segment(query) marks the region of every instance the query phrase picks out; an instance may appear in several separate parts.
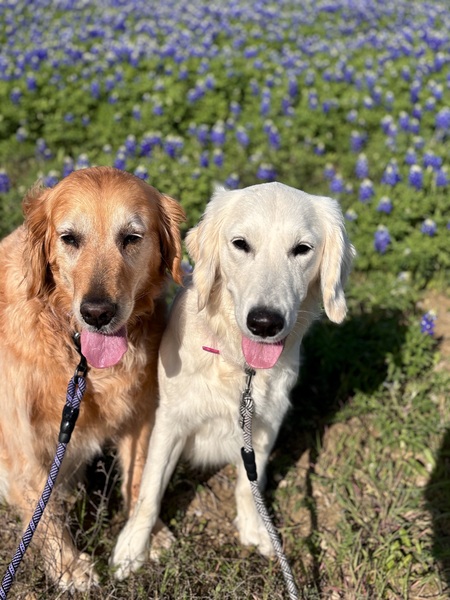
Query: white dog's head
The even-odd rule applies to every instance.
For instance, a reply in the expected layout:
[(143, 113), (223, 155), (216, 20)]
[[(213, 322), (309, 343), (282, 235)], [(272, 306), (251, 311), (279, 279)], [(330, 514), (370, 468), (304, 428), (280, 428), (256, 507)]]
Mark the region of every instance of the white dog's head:
[(213, 291), (225, 287), (233, 299), (235, 318), (243, 337), (242, 348), (248, 363), (260, 368), (272, 366), (280, 354), (285, 340), (296, 324), (302, 305), (308, 297), (321, 291), (325, 312), (332, 322), (340, 323), (345, 317), (347, 308), (344, 293), (344, 287), (355, 252), (345, 233), (342, 213), (337, 202), (331, 198), (314, 196), (279, 183), (267, 183), (236, 191), (216, 190), (199, 224), (189, 232), (186, 240), (188, 251), (195, 262), (194, 283), (198, 293), (200, 311), (206, 306)]

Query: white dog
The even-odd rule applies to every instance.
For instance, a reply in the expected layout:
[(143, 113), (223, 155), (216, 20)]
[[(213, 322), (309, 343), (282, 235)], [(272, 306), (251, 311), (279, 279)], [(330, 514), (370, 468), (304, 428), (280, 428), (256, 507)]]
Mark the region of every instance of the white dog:
[(250, 486), (241, 460), (242, 434), (239, 423), (239, 403), (245, 380), (245, 365), (257, 370), (253, 380), (254, 415), (253, 440), (260, 486), (264, 486), (266, 463), (289, 405), (289, 394), (298, 376), (301, 338), (319, 313), (321, 298), (327, 317), (339, 324), (347, 314), (344, 287), (355, 252), (346, 235), (340, 205), (330, 198), (313, 196), (279, 183), (267, 183), (235, 191), (217, 190), (209, 204), (200, 223), (187, 234), (186, 245), (195, 265), (192, 283), (182, 290), (175, 302), (160, 350), (159, 365), (160, 400), (136, 509), (120, 535), (111, 559), (117, 578), (122, 579), (146, 561), (149, 537), (158, 516), (163, 493), (182, 453), (197, 466), (235, 464), (237, 468), (236, 500), (237, 506), (237, 526), (242, 544), (255, 545), (263, 555), (272, 555), (272, 545), (263, 523), (255, 508)]

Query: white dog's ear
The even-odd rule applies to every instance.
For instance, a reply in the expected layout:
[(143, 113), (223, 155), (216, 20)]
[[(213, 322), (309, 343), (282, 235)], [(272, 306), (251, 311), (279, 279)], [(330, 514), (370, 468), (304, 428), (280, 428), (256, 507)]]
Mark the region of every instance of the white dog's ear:
[(190, 256), (195, 264), (193, 274), (193, 281), (198, 294), (198, 311), (202, 310), (206, 305), (214, 286), (220, 274), (219, 241), (219, 234), (222, 223), (221, 210), (226, 202), (226, 196), (227, 192), (222, 188), (217, 187), (199, 223), (189, 231), (185, 239), (186, 247)]
[(344, 287), (352, 266), (353, 259), (356, 254), (355, 249), (348, 239), (345, 229), (342, 214), (336, 201), (332, 200), (334, 210), (330, 211), (333, 217), (331, 222), (327, 223), (327, 230), (323, 255), (320, 267), (320, 272), (321, 288), (325, 312), (330, 320), (336, 323), (341, 323), (346, 316), (347, 308), (344, 291)]

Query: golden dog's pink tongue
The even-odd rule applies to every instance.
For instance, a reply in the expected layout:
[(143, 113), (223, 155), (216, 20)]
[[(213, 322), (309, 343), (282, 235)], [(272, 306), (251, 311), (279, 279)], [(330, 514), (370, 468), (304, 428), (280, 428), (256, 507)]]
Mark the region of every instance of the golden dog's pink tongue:
[(90, 365), (97, 368), (105, 368), (113, 366), (119, 362), (128, 349), (126, 327), (123, 327), (113, 334), (108, 334), (94, 333), (84, 330), (81, 333), (81, 350)]
[(242, 339), (242, 350), (246, 361), (249, 366), (256, 369), (267, 369), (273, 367), (279, 358), (283, 349), (284, 343), (283, 341), (272, 343), (256, 342), (244, 337)]

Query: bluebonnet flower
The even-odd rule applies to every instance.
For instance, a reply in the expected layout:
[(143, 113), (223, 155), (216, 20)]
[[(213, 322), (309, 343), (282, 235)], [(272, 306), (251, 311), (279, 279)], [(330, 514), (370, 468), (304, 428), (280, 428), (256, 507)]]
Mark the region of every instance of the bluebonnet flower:
[(134, 175), (143, 180), (148, 180), (149, 176), (147, 168), (143, 165), (138, 165), (134, 171)]
[(353, 152), (360, 152), (364, 146), (366, 142), (367, 138), (367, 134), (364, 132), (362, 133), (358, 131), (352, 130), (350, 138), (350, 147)]
[(201, 124), (197, 129), (196, 136), (201, 145), (205, 145), (209, 139), (209, 130), (207, 125), (205, 124)]
[(62, 176), (63, 178), (67, 176), (74, 171), (74, 162), (72, 158), (67, 156), (63, 159)]
[(357, 214), (355, 210), (354, 209), (350, 209), (345, 212), (344, 217), (347, 220), (351, 222), (356, 220), (357, 218)]
[(380, 122), (383, 133), (386, 135), (388, 134), (394, 122), (392, 115), (385, 115), (381, 120), (381, 122)]
[(16, 105), (19, 104), (20, 101), (22, 97), (22, 91), (17, 87), (16, 87), (11, 90), (10, 97), (11, 102)]
[(358, 179), (364, 179), (368, 177), (369, 173), (368, 161), (366, 155), (361, 153), (358, 157), (355, 167), (355, 173)]
[(91, 119), (89, 115), (83, 115), (81, 118), (81, 122), (84, 127), (86, 127), (90, 124), (91, 120)]
[(323, 173), (325, 179), (330, 180), (333, 178), (336, 172), (334, 167), (331, 163), (327, 163), (325, 166)]
[(267, 180), (271, 181), (276, 179), (276, 172), (274, 168), (271, 164), (267, 163), (261, 163), (258, 168), (256, 175), (257, 178), (263, 180)]
[(16, 136), (17, 141), (21, 142), (26, 140), (28, 137), (28, 132), (26, 128), (22, 126), (17, 129)]
[(318, 100), (317, 93), (314, 91), (310, 91), (308, 94), (308, 106), (311, 110), (315, 110), (317, 108), (318, 104)]
[(115, 104), (118, 102), (119, 98), (119, 96), (117, 92), (113, 92), (109, 95), (108, 99), (108, 103), (111, 104)]
[(450, 130), (450, 107), (444, 107), (436, 114), (435, 119), (435, 124), (436, 128), (441, 130), (448, 131)]
[(225, 184), (228, 189), (237, 189), (239, 185), (239, 178), (237, 174), (236, 173), (232, 173), (225, 179)]
[(429, 151), (424, 153), (423, 158), (423, 165), (426, 169), (426, 167), (431, 167), (434, 171), (438, 170), (442, 165), (442, 161), (443, 162), (442, 158), (436, 155), (433, 152)]
[(356, 109), (351, 109), (347, 114), (346, 118), (347, 122), (354, 123), (357, 121), (358, 117), (358, 113)]
[(239, 103), (235, 101), (231, 101), (230, 104), (230, 110), (231, 114), (238, 116), (241, 112), (241, 107)]
[(381, 178), (381, 182), (385, 184), (389, 185), (393, 187), (400, 181), (401, 181), (401, 177), (398, 168), (397, 162), (393, 158), (386, 167)]
[(329, 185), (330, 191), (334, 194), (339, 194), (344, 192), (345, 190), (345, 184), (341, 175), (339, 174), (335, 174), (331, 180)]
[(298, 82), (296, 78), (290, 77), (288, 83), (288, 93), (290, 97), (294, 99), (298, 96), (298, 88), (299, 90)]
[(223, 166), (224, 156), (222, 149), (218, 148), (215, 148), (213, 152), (213, 162), (217, 167), (221, 167)]
[(46, 160), (47, 160), (51, 159), (53, 155), (44, 138), (38, 138), (36, 141), (36, 153), (42, 158)]
[(406, 111), (401, 111), (399, 115), (399, 117), (398, 121), (401, 129), (405, 131), (409, 131), (410, 121), (410, 117)]
[(409, 147), (405, 155), (405, 163), (409, 165), (414, 165), (417, 161), (417, 155), (415, 149)]
[(200, 155), (199, 162), (201, 167), (203, 168), (207, 168), (209, 165), (209, 152), (207, 151), (203, 151)]
[(391, 243), (391, 238), (388, 230), (384, 225), (379, 225), (374, 235), (374, 249), (381, 254), (384, 254)]
[(409, 173), (409, 185), (417, 190), (422, 189), (423, 183), (423, 173), (421, 167), (416, 164), (411, 166)]
[(361, 182), (359, 190), (359, 200), (362, 202), (366, 202), (370, 200), (374, 195), (374, 192), (373, 183), (370, 179), (366, 178)]
[(429, 311), (423, 315), (420, 322), (420, 329), (422, 334), (425, 334), (430, 336), (434, 336), (435, 332), (436, 313), (433, 311)]
[(226, 133), (225, 126), (223, 121), (218, 121), (213, 127), (211, 131), (210, 138), (212, 143), (216, 146), (223, 146), (226, 140)]
[(78, 157), (75, 164), (75, 168), (76, 170), (84, 168), (88, 168), (90, 166), (90, 162), (86, 153), (81, 153)]
[(391, 108), (394, 102), (395, 98), (394, 93), (390, 90), (388, 90), (385, 95), (385, 101), (389, 109), (390, 108)]
[(136, 120), (141, 120), (142, 115), (140, 106), (138, 105), (134, 105), (132, 109), (132, 117)]
[(412, 82), (410, 89), (410, 100), (412, 104), (413, 104), (417, 103), (419, 99), (419, 95), (422, 87), (422, 85), (421, 81), (417, 80), (416, 80)]
[(271, 93), (269, 89), (265, 88), (262, 93), (262, 96), (260, 106), (260, 112), (261, 116), (267, 116), (270, 110), (271, 102)]
[(436, 187), (445, 187), (450, 184), (449, 183), (449, 179), (447, 169), (443, 167), (435, 171), (435, 183)]
[(422, 108), (420, 104), (416, 104), (413, 106), (412, 113), (412, 117), (419, 120), (420, 121), (422, 117), (422, 112), (423, 114)]
[(182, 149), (184, 145), (183, 139), (181, 137), (174, 135), (168, 135), (165, 140), (163, 146), (166, 153), (172, 159), (176, 157)]
[(132, 156), (136, 153), (137, 147), (136, 137), (132, 134), (129, 134), (126, 139), (125, 142), (125, 149), (126, 153), (128, 156)]
[(126, 153), (123, 151), (119, 150), (116, 154), (115, 161), (114, 159), (113, 166), (116, 168), (121, 170), (125, 170), (126, 168)]
[(0, 193), (6, 193), (10, 191), (11, 186), (9, 177), (7, 173), (4, 169), (0, 169)]
[(92, 81), (90, 86), (90, 90), (91, 96), (95, 99), (99, 99), (100, 97), (101, 92), (100, 85), (98, 81)]
[(52, 170), (43, 178), (43, 182), (46, 187), (51, 188), (55, 186), (58, 183), (59, 179), (59, 174), (56, 170)]
[(236, 138), (239, 144), (244, 147), (247, 147), (250, 141), (249, 136), (244, 127), (240, 126), (238, 126), (236, 130)]
[(387, 214), (391, 214), (393, 207), (392, 202), (389, 197), (385, 196), (383, 196), (380, 200), (376, 210), (379, 212), (383, 212)]
[(36, 91), (37, 89), (37, 84), (36, 77), (31, 73), (32, 74), (27, 74), (26, 78), (26, 82), (27, 90), (30, 91)]
[(164, 114), (164, 110), (163, 106), (161, 102), (155, 102), (154, 107), (153, 105), (152, 113), (156, 116), (161, 116)]
[(322, 142), (318, 142), (314, 147), (314, 153), (319, 156), (321, 156), (325, 154), (325, 144)]
[(424, 106), (425, 110), (429, 111), (430, 112), (434, 111), (436, 107), (436, 100), (434, 97), (430, 97), (426, 99)]
[(278, 130), (275, 125), (272, 124), (269, 129), (267, 133), (270, 146), (274, 149), (277, 150), (279, 149), (281, 144), (280, 141), (280, 136)]
[(421, 232), (426, 235), (432, 237), (436, 234), (437, 230), (437, 226), (435, 222), (431, 219), (427, 217), (422, 224), (421, 228)]

